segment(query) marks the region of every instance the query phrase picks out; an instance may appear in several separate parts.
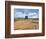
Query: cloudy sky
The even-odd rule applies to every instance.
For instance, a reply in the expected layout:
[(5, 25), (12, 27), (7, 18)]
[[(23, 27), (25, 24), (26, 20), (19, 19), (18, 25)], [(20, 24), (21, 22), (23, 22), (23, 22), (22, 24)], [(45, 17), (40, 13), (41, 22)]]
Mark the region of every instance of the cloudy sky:
[(38, 18), (39, 14), (39, 9), (25, 9), (15, 8), (14, 11), (14, 17), (17, 18), (25, 18), (25, 16), (28, 16), (28, 18)]

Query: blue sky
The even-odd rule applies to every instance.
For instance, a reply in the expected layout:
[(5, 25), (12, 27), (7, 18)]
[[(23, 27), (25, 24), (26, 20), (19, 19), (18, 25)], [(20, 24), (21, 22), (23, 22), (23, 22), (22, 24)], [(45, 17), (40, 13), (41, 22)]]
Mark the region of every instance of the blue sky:
[(15, 18), (25, 18), (26, 14), (28, 17), (29, 18), (36, 18), (34, 17), (38, 18), (39, 10), (40, 9), (25, 9), (15, 8), (14, 10), (14, 14)]

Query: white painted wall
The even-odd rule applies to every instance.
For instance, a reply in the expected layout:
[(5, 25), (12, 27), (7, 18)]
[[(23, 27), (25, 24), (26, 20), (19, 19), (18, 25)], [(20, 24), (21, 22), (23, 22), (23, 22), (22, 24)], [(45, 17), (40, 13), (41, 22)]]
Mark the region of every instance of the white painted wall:
[[(0, 39), (5, 39), (5, 0), (0, 0)], [(46, 39), (46, 25), (45, 28), (45, 36), (35, 37), (30, 37), (18, 38), (11, 38), (14, 39)], [(45, 4), (46, 0), (19, 0), (21, 1), (25, 1), (32, 2), (30, 1), (37, 2), (44, 2)], [(45, 12), (45, 24), (46, 22), (46, 11)], [(46, 8), (44, 9), (46, 10)], [(46, 4), (45, 5), (46, 7)]]

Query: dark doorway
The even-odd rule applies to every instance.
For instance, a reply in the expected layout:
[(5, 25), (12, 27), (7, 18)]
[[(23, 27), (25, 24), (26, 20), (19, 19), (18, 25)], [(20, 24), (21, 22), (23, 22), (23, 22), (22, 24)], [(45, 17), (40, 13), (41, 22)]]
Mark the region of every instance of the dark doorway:
[(28, 19), (28, 16), (25, 16), (25, 19)]

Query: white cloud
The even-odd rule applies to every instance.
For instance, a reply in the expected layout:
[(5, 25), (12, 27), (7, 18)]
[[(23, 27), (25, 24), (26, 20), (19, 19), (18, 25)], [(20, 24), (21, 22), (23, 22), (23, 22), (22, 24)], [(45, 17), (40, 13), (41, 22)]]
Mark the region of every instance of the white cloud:
[(23, 18), (25, 17), (23, 13), (21, 12), (16, 12), (15, 17), (18, 18), (18, 17)]
[(28, 14), (28, 18), (38, 18), (38, 14), (34, 12), (35, 13), (30, 14), (32, 13)]
[[(18, 18), (25, 18), (26, 14), (24, 14), (21, 12), (16, 12), (15, 17)], [(38, 18), (38, 14), (34, 12), (35, 13), (30, 13), (27, 15), (29, 19), (30, 18)]]

